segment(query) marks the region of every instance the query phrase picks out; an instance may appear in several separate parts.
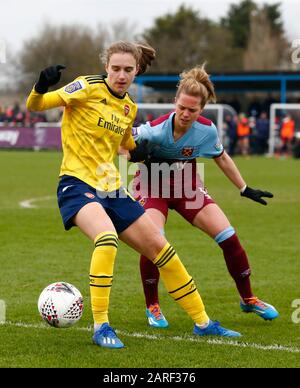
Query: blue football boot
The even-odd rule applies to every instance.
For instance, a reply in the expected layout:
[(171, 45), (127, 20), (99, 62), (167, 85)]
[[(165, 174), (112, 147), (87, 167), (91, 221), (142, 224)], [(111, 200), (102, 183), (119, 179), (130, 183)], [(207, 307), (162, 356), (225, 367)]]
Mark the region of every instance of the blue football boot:
[(151, 305), (150, 304), (149, 308), (146, 308), (146, 315), (150, 326), (156, 328), (167, 328), (169, 324), (168, 323), (161, 310), (159, 304), (155, 303), (157, 304)]
[(193, 332), (193, 334), (201, 336), (214, 336), (233, 337), (239, 337), (242, 335), (238, 332), (236, 332), (222, 327), (218, 321), (211, 321), (210, 319), (208, 326), (205, 328), (201, 328), (195, 324)]
[(100, 328), (96, 330), (93, 336), (93, 342), (97, 345), (107, 348), (122, 348), (125, 346), (117, 336), (113, 328), (108, 325), (110, 324), (107, 323), (103, 323)]
[(279, 314), (275, 308), (275, 307), (267, 303), (260, 300), (256, 297), (252, 297), (252, 298), (247, 299), (247, 303), (246, 303), (242, 301), (240, 303), (241, 310), (246, 313), (251, 313), (251, 312), (255, 313), (259, 316), (265, 320), (273, 320), (279, 316)]

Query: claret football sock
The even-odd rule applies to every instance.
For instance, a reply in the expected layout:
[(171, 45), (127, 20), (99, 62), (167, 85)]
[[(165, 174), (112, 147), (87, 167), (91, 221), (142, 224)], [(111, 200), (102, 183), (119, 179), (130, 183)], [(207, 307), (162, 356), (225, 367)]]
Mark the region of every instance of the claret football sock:
[(167, 290), (169, 294), (188, 314), (192, 318), (194, 322), (201, 325), (207, 323), (209, 319), (205, 311), (204, 305), (193, 280), (186, 270), (180, 259), (171, 245), (168, 242), (153, 262), (157, 267)]
[(241, 245), (238, 238), (236, 233), (229, 238), (219, 243), (220, 248), (222, 249), (226, 264), (229, 272), (235, 282), (240, 295), (243, 300), (253, 297), (251, 286), (250, 278), (251, 272), (246, 252)]
[(110, 292), (113, 280), (113, 274), (114, 264), (118, 246), (118, 235), (114, 232), (109, 231), (99, 234), (95, 239), (95, 248), (92, 257), (90, 268), (90, 284), (91, 304), (95, 327), (96, 328), (103, 323), (108, 322), (108, 312)]
[(159, 276), (159, 272), (156, 266), (149, 259), (142, 255), (141, 254), (140, 261), (140, 270), (142, 282), (146, 303), (147, 308), (152, 305), (159, 304), (158, 288)]

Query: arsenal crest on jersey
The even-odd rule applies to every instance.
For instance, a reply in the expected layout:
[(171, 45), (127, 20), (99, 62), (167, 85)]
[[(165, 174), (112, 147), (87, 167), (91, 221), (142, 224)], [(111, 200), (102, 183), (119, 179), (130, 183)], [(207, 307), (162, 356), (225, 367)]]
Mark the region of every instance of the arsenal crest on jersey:
[(192, 156), (194, 148), (192, 147), (184, 147), (181, 152), (182, 155), (186, 157), (188, 157)]
[(130, 109), (129, 104), (128, 106), (127, 103), (124, 107), (124, 113), (126, 117), (129, 113), (130, 111)]

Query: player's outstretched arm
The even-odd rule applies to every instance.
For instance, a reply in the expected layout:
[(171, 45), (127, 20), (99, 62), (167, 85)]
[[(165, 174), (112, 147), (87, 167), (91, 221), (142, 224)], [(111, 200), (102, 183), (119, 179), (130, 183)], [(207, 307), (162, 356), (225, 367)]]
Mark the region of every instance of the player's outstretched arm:
[(261, 197), (272, 198), (273, 198), (273, 194), (267, 191), (263, 191), (258, 189), (253, 189), (248, 186), (245, 186), (241, 191), (241, 196), (243, 196), (253, 200), (254, 201), (258, 202), (264, 205), (267, 205), (267, 202)]
[(273, 194), (267, 191), (263, 191), (258, 189), (253, 189), (248, 186), (242, 177), (237, 167), (231, 157), (225, 152), (221, 156), (214, 159), (218, 166), (223, 172), (240, 191), (241, 195), (242, 196), (246, 197), (267, 206), (267, 202), (261, 197), (272, 198)]

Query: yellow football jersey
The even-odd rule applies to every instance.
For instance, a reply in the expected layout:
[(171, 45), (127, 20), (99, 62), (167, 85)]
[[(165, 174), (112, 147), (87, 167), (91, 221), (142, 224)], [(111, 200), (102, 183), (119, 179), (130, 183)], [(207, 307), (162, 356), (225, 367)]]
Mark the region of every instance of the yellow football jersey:
[(63, 159), (59, 176), (66, 175), (75, 176), (95, 188), (102, 191), (115, 191), (122, 185), (120, 175), (114, 164), (114, 159), (117, 154), (120, 145), (130, 150), (136, 146), (131, 133), (132, 126), (137, 112), (137, 106), (127, 93), (122, 97), (118, 96), (110, 89), (103, 76), (99, 75), (79, 76), (74, 81), (58, 90), (41, 95), (32, 90), (27, 102), (28, 110), (44, 110), (61, 105), (65, 105), (62, 121), (62, 135)]

